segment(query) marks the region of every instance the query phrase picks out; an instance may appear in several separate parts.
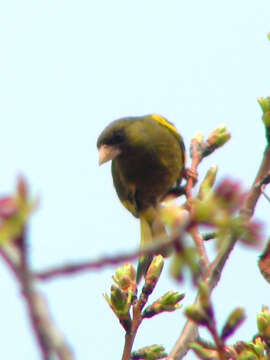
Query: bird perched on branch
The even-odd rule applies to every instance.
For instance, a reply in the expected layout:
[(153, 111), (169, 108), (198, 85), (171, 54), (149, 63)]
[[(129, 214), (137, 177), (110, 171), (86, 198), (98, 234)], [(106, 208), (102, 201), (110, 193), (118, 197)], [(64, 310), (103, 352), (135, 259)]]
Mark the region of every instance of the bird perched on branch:
[[(160, 115), (153, 114), (140, 117), (130, 117), (124, 118), (114, 121), (107, 126), (98, 138), (97, 145), (99, 152), (99, 165), (112, 160), (112, 175), (115, 188), (119, 198), (123, 205), (136, 217), (140, 219), (141, 229), (141, 245), (142, 247), (158, 238), (167, 237), (165, 227), (160, 218), (158, 209), (162, 198), (181, 182), (185, 165), (185, 147), (181, 136), (176, 129), (173, 124)], [(139, 260), (137, 272), (137, 283), (146, 272), (152, 260), (152, 255), (144, 255)]]

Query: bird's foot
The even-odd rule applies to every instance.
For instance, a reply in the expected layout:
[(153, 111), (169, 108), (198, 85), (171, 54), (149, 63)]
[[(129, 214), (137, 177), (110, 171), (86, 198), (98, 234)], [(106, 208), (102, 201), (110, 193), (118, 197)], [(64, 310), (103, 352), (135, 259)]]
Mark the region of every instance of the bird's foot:
[(198, 175), (197, 171), (190, 168), (186, 168), (184, 171), (183, 176), (185, 179), (192, 178), (193, 182), (193, 184), (196, 184), (198, 180)]

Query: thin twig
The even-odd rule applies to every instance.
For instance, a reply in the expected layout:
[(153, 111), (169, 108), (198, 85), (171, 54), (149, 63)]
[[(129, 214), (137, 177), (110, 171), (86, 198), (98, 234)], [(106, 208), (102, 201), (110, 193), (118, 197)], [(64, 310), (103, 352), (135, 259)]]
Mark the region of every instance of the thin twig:
[(261, 190), (259, 185), (258, 187), (258, 185), (265, 177), (268, 173), (270, 168), (270, 147), (268, 144), (264, 152), (263, 160), (260, 167), (254, 182), (248, 195), (241, 211), (242, 214), (248, 216), (246, 217), (251, 218), (253, 216), (256, 205), (257, 202), (261, 194)]
[(69, 263), (65, 265), (55, 266), (49, 269), (41, 271), (35, 272), (32, 277), (42, 281), (50, 280), (60, 276), (64, 276), (73, 275), (85, 271), (93, 270), (97, 270), (105, 267), (111, 265), (117, 265), (117, 264), (134, 260), (143, 255), (151, 255), (155, 254), (161, 250), (168, 247), (181, 240), (181, 239), (174, 236), (170, 240), (165, 242), (161, 239), (160, 241), (156, 240), (155, 243), (146, 246), (142, 249), (136, 250), (131, 251), (125, 254), (119, 254), (111, 256), (105, 256), (99, 259), (95, 260), (84, 261)]
[(142, 311), (148, 300), (148, 298), (152, 292), (154, 288), (154, 283), (152, 283), (150, 287), (146, 282), (143, 288), (139, 298), (136, 302), (133, 307), (133, 314), (131, 330), (126, 332), (125, 339), (125, 343), (123, 353), (122, 360), (129, 360), (130, 358), (133, 345), (137, 332), (138, 329), (143, 319), (142, 312)]
[(264, 190), (265, 186), (266, 185), (262, 185), (261, 188), (261, 192), (265, 198), (266, 198), (269, 203), (270, 201), (270, 197), (266, 194)]
[[(199, 165), (203, 158), (202, 151), (202, 145), (195, 137), (191, 142), (190, 150), (192, 161), (191, 168), (187, 172), (188, 177), (186, 187), (185, 187), (188, 206), (190, 209), (191, 214), (192, 212), (192, 200), (193, 198), (192, 193), (192, 189), (196, 182), (197, 178), (197, 169)], [(210, 263), (206, 252), (203, 239), (201, 235), (198, 230), (198, 226), (194, 226), (190, 232), (201, 258), (201, 262), (203, 269), (203, 274), (208, 268)]]
[(208, 259), (204, 245), (204, 240), (199, 231), (197, 226), (193, 226), (192, 230), (190, 232), (197, 248), (201, 256), (201, 265), (203, 266), (203, 270), (202, 273), (204, 273), (208, 268), (210, 264), (209, 259)]

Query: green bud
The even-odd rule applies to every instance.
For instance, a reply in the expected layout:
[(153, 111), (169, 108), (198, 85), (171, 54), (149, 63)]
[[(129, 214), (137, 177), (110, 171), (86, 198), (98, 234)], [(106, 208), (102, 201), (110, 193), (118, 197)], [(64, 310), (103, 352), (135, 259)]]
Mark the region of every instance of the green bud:
[(113, 279), (122, 291), (128, 292), (130, 290), (134, 293), (136, 293), (137, 288), (135, 279), (136, 277), (136, 271), (133, 266), (133, 265), (129, 263), (125, 263), (123, 266), (116, 269), (115, 276), (114, 274)]
[(257, 356), (258, 355), (255, 355), (252, 351), (248, 350), (244, 350), (237, 358), (237, 360), (259, 360)]
[(220, 211), (220, 205), (216, 198), (214, 196), (210, 195), (210, 196), (201, 200), (195, 198), (192, 203), (193, 205), (193, 215), (194, 219), (198, 222), (206, 223), (213, 222), (222, 209)]
[(234, 333), (235, 331), (241, 324), (244, 320), (245, 316), (245, 313), (243, 308), (236, 308), (230, 315), (227, 320), (222, 330), (221, 338), (224, 340), (226, 339)]
[(210, 300), (209, 289), (206, 283), (202, 282), (200, 282), (199, 287), (200, 300), (201, 306), (203, 310), (207, 315), (209, 318), (213, 319), (214, 316), (213, 311), (212, 305)]
[(181, 294), (177, 292), (171, 291), (170, 291), (161, 297), (161, 302), (164, 306), (169, 305), (174, 305), (178, 303), (179, 301), (183, 299), (185, 295), (183, 293)]
[(269, 308), (267, 307), (263, 307), (262, 310), (262, 312), (257, 315), (257, 326), (260, 334), (266, 341), (270, 341), (270, 315)]
[(267, 34), (268, 40), (270, 40), (270, 33)]
[(126, 296), (117, 286), (113, 285), (111, 287), (111, 303), (116, 310), (117, 311), (124, 311), (125, 309), (127, 297)]
[(131, 358), (133, 360), (137, 359), (141, 359), (154, 360), (159, 359), (167, 357), (167, 355), (163, 346), (157, 345), (153, 345), (151, 346), (145, 347), (133, 352), (132, 351)]
[(263, 120), (265, 126), (268, 128), (270, 127), (270, 111), (266, 112), (262, 117), (262, 121)]
[(145, 283), (143, 287), (142, 292), (146, 294), (151, 294), (156, 285), (162, 271), (164, 264), (164, 259), (162, 255), (158, 255), (156, 256), (155, 256), (150, 265), (147, 271), (145, 278)]
[(216, 350), (210, 349), (207, 348), (198, 343), (191, 343), (189, 346), (195, 353), (200, 359), (205, 360), (219, 359), (218, 353)]
[(262, 119), (264, 123), (265, 127), (270, 127), (270, 97), (267, 97), (263, 98), (258, 98), (258, 101), (261, 107), (263, 112)]
[(162, 222), (164, 222), (164, 224), (170, 228), (170, 230), (177, 234), (181, 233), (186, 226), (189, 220), (189, 214), (187, 210), (183, 207), (178, 207), (180, 206), (174, 202), (176, 201), (169, 199), (171, 200), (163, 201), (163, 206), (159, 209), (159, 213), (161, 217)]
[(144, 310), (143, 315), (144, 318), (149, 318), (159, 313), (164, 312), (170, 312), (180, 308), (179, 302), (183, 299), (185, 295), (177, 292), (169, 291), (164, 295)]
[(126, 292), (122, 292), (117, 286), (113, 285), (111, 287), (111, 296), (105, 295), (105, 298), (108, 303), (119, 319), (124, 318), (126, 318), (129, 313), (130, 306), (131, 306), (133, 295), (131, 291), (130, 290), (127, 294)]
[(264, 97), (266, 98), (260, 97), (262, 98), (258, 98), (258, 101), (262, 109), (263, 113), (270, 111), (270, 97)]
[(184, 259), (182, 254), (180, 251), (179, 253), (175, 253), (171, 262), (171, 266), (170, 270), (171, 274), (176, 280), (180, 281), (184, 278), (183, 277)]
[(146, 276), (146, 282), (147, 280), (151, 281), (154, 280), (158, 280), (159, 277), (162, 271), (164, 264), (164, 259), (162, 255), (158, 255), (156, 256), (155, 256), (150, 265), (147, 271)]
[[(226, 126), (224, 125), (222, 125), (220, 126), (211, 132), (207, 141), (207, 142), (210, 147), (212, 146), (215, 148), (221, 147), (223, 145), (230, 139), (231, 135), (227, 130)], [(208, 155), (207, 149), (206, 151), (207, 155)]]
[(217, 166), (212, 166), (208, 171), (202, 183), (201, 184), (198, 196), (199, 199), (201, 200), (207, 196), (210, 192), (214, 184), (215, 184), (217, 172)]
[(185, 308), (185, 315), (191, 320), (195, 322), (196, 324), (204, 326), (208, 326), (209, 324), (209, 317), (200, 309), (196, 306), (192, 305)]
[(128, 293), (122, 292), (119, 288), (112, 284), (111, 289), (111, 297), (110, 297), (106, 294), (104, 295), (105, 299), (119, 320), (119, 321), (127, 333), (128, 332), (129, 332), (131, 328), (132, 322), (129, 311), (132, 301), (133, 296), (131, 291)]
[(249, 342), (246, 344), (248, 348), (249, 348), (256, 354), (259, 359), (264, 355), (264, 345), (260, 337), (257, 337), (253, 342)]

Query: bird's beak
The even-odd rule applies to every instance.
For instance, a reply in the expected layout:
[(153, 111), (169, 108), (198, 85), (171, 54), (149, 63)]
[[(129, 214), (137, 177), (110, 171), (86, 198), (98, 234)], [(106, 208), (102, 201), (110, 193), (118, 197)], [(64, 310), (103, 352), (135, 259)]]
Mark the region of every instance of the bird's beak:
[(99, 148), (99, 165), (101, 165), (108, 161), (112, 160), (121, 153), (121, 150), (115, 146), (103, 145)]

